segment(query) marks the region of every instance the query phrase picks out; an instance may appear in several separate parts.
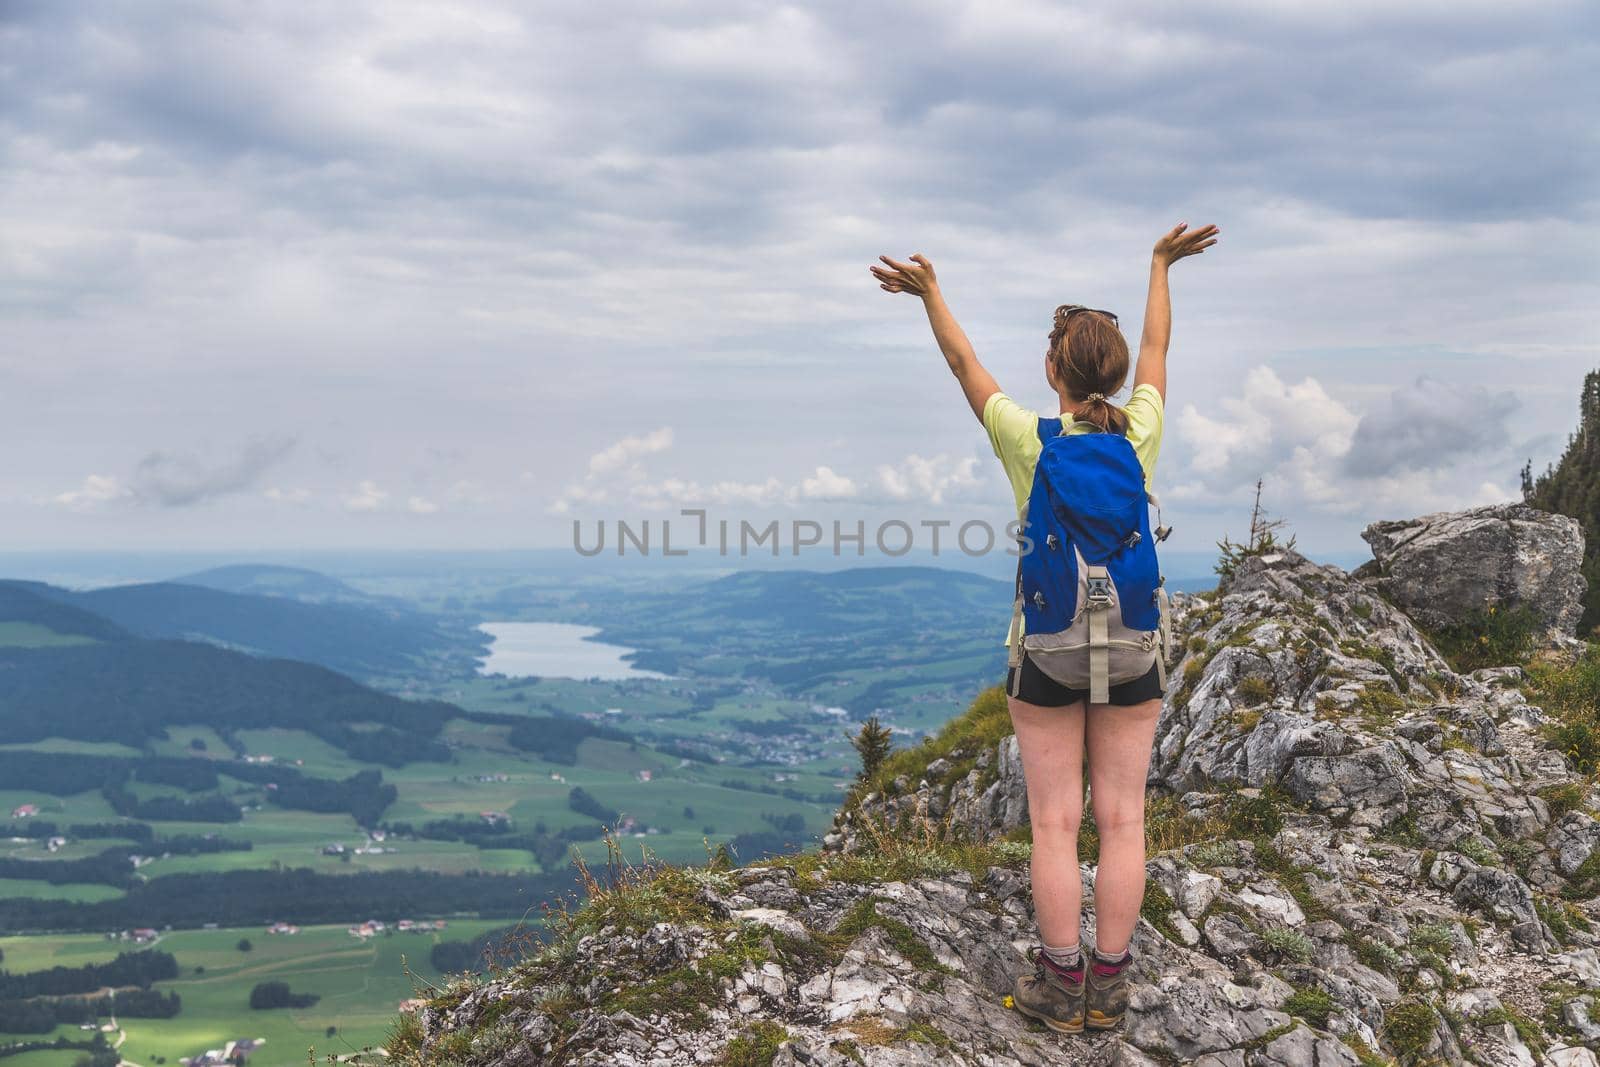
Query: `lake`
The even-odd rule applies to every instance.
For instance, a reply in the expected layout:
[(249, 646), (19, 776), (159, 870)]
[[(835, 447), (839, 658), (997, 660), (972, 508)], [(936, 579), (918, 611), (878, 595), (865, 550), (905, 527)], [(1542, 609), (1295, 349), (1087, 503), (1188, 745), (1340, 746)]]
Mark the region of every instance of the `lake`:
[(478, 627), (493, 637), (488, 656), (480, 662), (480, 674), (501, 674), (511, 677), (540, 677), (613, 680), (630, 679), (665, 679), (669, 676), (636, 668), (622, 658), (635, 650), (587, 639), (600, 632), (597, 628), (572, 624), (537, 622), (488, 622)]

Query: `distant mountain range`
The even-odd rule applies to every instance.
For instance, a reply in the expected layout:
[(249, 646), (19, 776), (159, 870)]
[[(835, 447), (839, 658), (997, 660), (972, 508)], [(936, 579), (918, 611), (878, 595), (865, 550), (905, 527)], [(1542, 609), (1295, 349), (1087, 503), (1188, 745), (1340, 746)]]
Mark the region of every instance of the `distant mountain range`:
[[(168, 725), (206, 725), (224, 731), (275, 726), (309, 731), (358, 757), (382, 764), (444, 757), (434, 737), (459, 708), (437, 701), (410, 701), (372, 689), (326, 667), (280, 656), (283, 646), (305, 647), (315, 639), (333, 642), (335, 657), (355, 655), (369, 647), (366, 627), (344, 616), (317, 613), (346, 610), (231, 594), (176, 584), (128, 587), (78, 594), (38, 583), (0, 582), (0, 733), (10, 744), (58, 737), (84, 741), (116, 741), (138, 748), (163, 735)], [(265, 656), (216, 646), (220, 634), (248, 635), (254, 652), (273, 646)], [(195, 626), (206, 627), (210, 641), (170, 639)]]
[(311, 603), (339, 603), (386, 607), (391, 609), (406, 610), (404, 602), (391, 598), (380, 597), (358, 589), (339, 579), (317, 571), (299, 567), (264, 564), (233, 564), (203, 570), (171, 579), (175, 583), (203, 587), (230, 593), (283, 597)]
[[(0, 589), (8, 588), (94, 617), (136, 637), (204, 642), (260, 656), (299, 660), (365, 679), (392, 678), (444, 672), (468, 673), (487, 645), (487, 637), (469, 628), (451, 625), (394, 601), (368, 596), (324, 575), (286, 568), (230, 567), (193, 576), (199, 582), (233, 584), (241, 591), (185, 582), (163, 582), (116, 586), (79, 592), (35, 582), (0, 582)], [(80, 614), (68, 631), (87, 633)], [(274, 589), (269, 595), (245, 590)]]

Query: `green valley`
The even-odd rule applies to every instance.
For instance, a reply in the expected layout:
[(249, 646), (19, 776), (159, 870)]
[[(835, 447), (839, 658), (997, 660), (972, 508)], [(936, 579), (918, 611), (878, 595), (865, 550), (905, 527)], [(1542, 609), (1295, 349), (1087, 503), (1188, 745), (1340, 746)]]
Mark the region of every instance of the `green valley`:
[[(1, 970), (10, 975), (115, 955), (136, 929), (179, 959), (180, 975), (153, 983), (155, 993), (178, 993), (182, 1008), (171, 1018), (118, 1018), (125, 1056), (140, 1064), (174, 1062), (235, 1038), (266, 1037), (249, 1061), (259, 1067), (304, 1062), (306, 1045), (337, 1054), (373, 1043), (414, 982), (432, 981), (430, 946), (518, 923), (536, 934), (545, 908), (575, 891), (574, 856), (603, 865), (609, 828), (631, 860), (700, 861), (721, 845), (745, 860), (806, 843), (824, 829), (856, 770), (847, 735), (874, 710), (908, 743), (932, 731), (1000, 668), (1005, 582), (915, 566), (829, 573), (777, 572), (645, 582), (631, 576), (575, 580), (478, 571), (424, 591), (403, 577), (336, 578), (300, 568), (227, 567), (172, 581), (76, 592), (32, 582), (0, 582), (0, 890)], [(582, 622), (631, 650), (629, 661), (667, 677), (507, 677), (474, 669), (488, 641), (479, 621)], [(316, 1005), (254, 1012), (247, 1006), (254, 983), (281, 978)], [(0, 1051), (38, 1041), (93, 1041), (93, 1032), (65, 1022), (47, 1033), (0, 1033)], [(66, 1067), (93, 1050), (60, 1048), (2, 1057), (7, 1067)], [(393, 933), (400, 920), (448, 923), (423, 935)], [(346, 928), (374, 919), (387, 934), (359, 941)], [(272, 923), (297, 925), (298, 935), (263, 935)], [(464, 943), (440, 959), (471, 959)]]

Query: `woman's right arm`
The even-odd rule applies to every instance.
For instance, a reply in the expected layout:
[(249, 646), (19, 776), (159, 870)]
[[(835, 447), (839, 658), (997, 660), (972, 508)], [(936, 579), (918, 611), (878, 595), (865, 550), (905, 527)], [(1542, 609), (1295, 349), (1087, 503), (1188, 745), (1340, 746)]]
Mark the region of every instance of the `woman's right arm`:
[(901, 263), (884, 256), (879, 257), (890, 269), (873, 266), (868, 268), (880, 282), (880, 287), (891, 292), (911, 292), (921, 297), (936, 341), (951, 371), (956, 377), (971, 408), (979, 420), (983, 420), (986, 403), (1000, 388), (991, 374), (980, 362), (969, 340), (944, 301), (931, 263), (920, 254), (914, 254), (909, 263)]
[(1181, 223), (1157, 241), (1153, 251), (1147, 300), (1138, 357), (1135, 369), (1134, 385), (1152, 384), (1165, 402), (1166, 374), (1166, 359), (1171, 333), (1171, 309), (1168, 273), (1172, 264), (1185, 257), (1198, 254), (1217, 242), (1218, 226), (1209, 225), (1192, 232), (1186, 232), (1187, 223)]

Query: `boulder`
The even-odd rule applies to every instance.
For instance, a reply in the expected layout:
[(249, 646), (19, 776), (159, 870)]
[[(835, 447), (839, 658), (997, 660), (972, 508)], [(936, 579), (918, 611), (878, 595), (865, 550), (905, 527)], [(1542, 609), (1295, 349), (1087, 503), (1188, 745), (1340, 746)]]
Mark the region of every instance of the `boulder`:
[(1437, 630), (1468, 618), (1492, 603), (1504, 608), (1529, 607), (1547, 630), (1560, 637), (1572, 637), (1582, 613), (1581, 598), (1587, 584), (1581, 572), (1584, 535), (1578, 521), (1520, 504), (1503, 504), (1429, 515), (1407, 520), (1374, 522), (1361, 533), (1374, 552), (1376, 573), (1370, 577), (1385, 595), (1423, 625)]
[(1326, 1034), (1319, 1034), (1304, 1026), (1300, 1026), (1280, 1036), (1265, 1046), (1251, 1062), (1262, 1067), (1302, 1067), (1307, 1064), (1316, 1067), (1360, 1067), (1361, 1061), (1351, 1049)]

